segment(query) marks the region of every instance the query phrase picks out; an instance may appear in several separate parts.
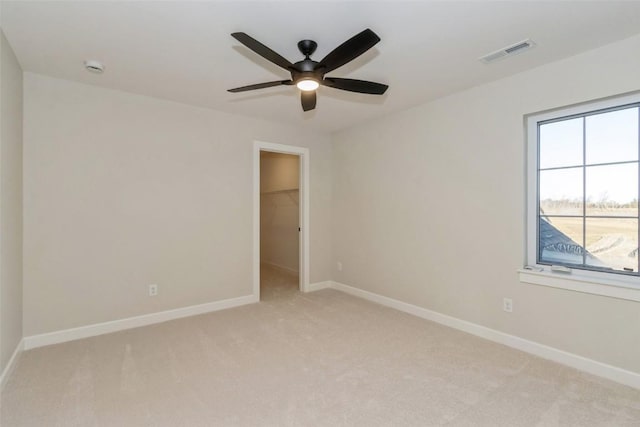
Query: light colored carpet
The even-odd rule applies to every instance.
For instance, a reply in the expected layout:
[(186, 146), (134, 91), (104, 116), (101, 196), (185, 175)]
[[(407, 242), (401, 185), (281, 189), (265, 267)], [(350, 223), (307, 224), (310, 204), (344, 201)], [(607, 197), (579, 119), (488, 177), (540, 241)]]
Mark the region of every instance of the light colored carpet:
[(267, 268), (262, 303), (24, 352), (2, 395), (1, 426), (462, 426), (640, 426), (640, 392), (446, 327), (331, 290), (302, 295), (296, 291), (292, 276)]

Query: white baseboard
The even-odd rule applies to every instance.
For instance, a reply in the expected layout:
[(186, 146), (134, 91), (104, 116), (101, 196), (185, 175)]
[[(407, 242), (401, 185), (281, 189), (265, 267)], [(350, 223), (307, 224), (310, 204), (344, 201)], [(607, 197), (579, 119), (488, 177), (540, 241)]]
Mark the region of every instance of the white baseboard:
[(6, 383), (11, 375), (17, 363), (20, 354), (24, 348), (24, 339), (21, 339), (14, 351), (6, 366), (2, 372), (0, 376), (0, 391), (3, 390)]
[(175, 319), (207, 313), (240, 306), (258, 302), (257, 296), (253, 295), (245, 296), (175, 309), (138, 316), (95, 324), (47, 333), (25, 337), (24, 340), (24, 350), (90, 337), (119, 331), (163, 322)]
[(392, 308), (487, 339), (567, 366), (635, 388), (640, 390), (640, 373), (633, 372), (535, 342), (446, 315), (427, 309), (340, 283), (331, 281), (328, 287)]
[(329, 281), (322, 281), (324, 282), (319, 282), (313, 283), (308, 285), (304, 292), (312, 292), (320, 290), (329, 288), (333, 288), (333, 283), (335, 282)]

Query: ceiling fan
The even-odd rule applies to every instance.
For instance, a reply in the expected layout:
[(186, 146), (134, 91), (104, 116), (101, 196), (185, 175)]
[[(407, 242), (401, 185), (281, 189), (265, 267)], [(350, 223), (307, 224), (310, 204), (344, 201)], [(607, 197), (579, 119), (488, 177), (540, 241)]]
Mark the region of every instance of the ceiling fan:
[(292, 63), (274, 51), (243, 32), (232, 33), (231, 36), (256, 53), (273, 63), (285, 69), (291, 73), (291, 79), (274, 81), (256, 84), (231, 89), (227, 91), (235, 93), (283, 85), (296, 85), (301, 91), (301, 103), (304, 111), (313, 110), (316, 106), (316, 89), (321, 85), (337, 89), (367, 94), (382, 95), (388, 89), (388, 85), (368, 81), (343, 78), (325, 77), (326, 74), (346, 64), (364, 53), (381, 40), (371, 29), (365, 29), (336, 48), (327, 55), (319, 62), (309, 59), (318, 46), (314, 40), (303, 40), (298, 43), (298, 49), (306, 58), (298, 62)]

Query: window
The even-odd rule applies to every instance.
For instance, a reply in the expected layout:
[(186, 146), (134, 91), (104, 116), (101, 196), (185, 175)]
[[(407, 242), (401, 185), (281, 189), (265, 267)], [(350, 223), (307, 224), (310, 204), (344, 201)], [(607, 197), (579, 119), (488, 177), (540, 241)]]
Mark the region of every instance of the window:
[(640, 94), (614, 98), (527, 117), (528, 148), (527, 247), (527, 262), (534, 271), (570, 273), (597, 283), (621, 284), (640, 288), (639, 228), (640, 170)]

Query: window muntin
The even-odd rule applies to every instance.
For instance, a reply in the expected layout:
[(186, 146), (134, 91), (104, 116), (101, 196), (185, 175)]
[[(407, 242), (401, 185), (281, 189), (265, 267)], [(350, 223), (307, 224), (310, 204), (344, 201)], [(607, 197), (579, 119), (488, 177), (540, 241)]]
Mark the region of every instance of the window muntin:
[(529, 264), (548, 265), (562, 265), (575, 269), (637, 276), (640, 268), (638, 255), (639, 213), (638, 208), (640, 171), (638, 162), (640, 150), (640, 102), (616, 105), (610, 102), (611, 106), (589, 110), (587, 106), (580, 112), (569, 115), (562, 111), (540, 119), (529, 118), (529, 126), (535, 125), (536, 156), (535, 160), (535, 213), (529, 212), (529, 221), (535, 220), (535, 227), (528, 227), (535, 230), (535, 248), (535, 255), (529, 254)]

